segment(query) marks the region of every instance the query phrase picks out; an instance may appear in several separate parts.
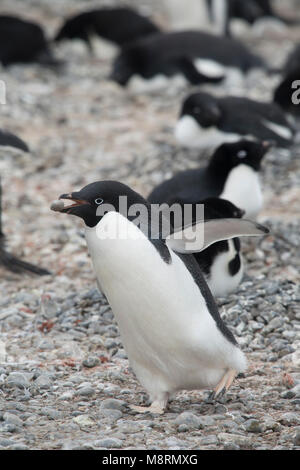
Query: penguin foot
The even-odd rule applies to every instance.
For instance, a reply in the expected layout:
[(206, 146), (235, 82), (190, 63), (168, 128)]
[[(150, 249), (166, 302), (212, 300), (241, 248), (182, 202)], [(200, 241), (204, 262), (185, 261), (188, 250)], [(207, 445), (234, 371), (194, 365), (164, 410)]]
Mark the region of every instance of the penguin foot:
[(165, 410), (165, 405), (163, 405), (159, 402), (153, 402), (150, 406), (146, 407), (133, 405), (129, 405), (130, 409), (139, 413), (147, 413), (147, 412), (155, 414), (163, 414)]
[(232, 369), (226, 372), (212, 393), (213, 394), (213, 398), (216, 399), (216, 398), (224, 395), (229, 389), (233, 382), (233, 381), (237, 374), (236, 370)]

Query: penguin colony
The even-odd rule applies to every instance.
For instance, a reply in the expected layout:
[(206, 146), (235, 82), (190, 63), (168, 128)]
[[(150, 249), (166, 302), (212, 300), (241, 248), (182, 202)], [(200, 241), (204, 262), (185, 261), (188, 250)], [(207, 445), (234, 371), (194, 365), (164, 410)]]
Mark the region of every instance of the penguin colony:
[[(226, 80), (230, 80), (234, 71), (244, 80), (252, 69), (261, 69), (266, 75), (274, 74), (263, 59), (230, 33), (230, 19), (239, 17), (251, 24), (261, 17), (272, 16), (289, 24), (294, 23), (273, 13), (270, 2), (251, 1), (229, 1), (223, 36), (218, 36), (201, 30), (165, 31), (154, 21), (129, 8), (108, 8), (79, 12), (64, 21), (51, 41), (47, 39), (42, 26), (13, 15), (0, 15), (0, 61), (5, 67), (15, 63), (35, 62), (62, 73), (67, 59), (58, 61), (53, 51), (62, 41), (83, 40), (89, 54), (93, 53), (93, 36), (98, 36), (114, 44), (119, 49), (112, 61), (109, 79), (123, 87), (125, 93), (136, 86), (168, 85), (178, 75), (186, 85), (187, 93), (182, 103), (178, 102), (178, 119), (174, 126), (174, 137), (180, 146), (209, 149), (210, 155), (205, 166), (180, 172), (163, 181), (148, 194), (141, 195), (121, 181), (92, 181), (79, 190), (62, 188), (62, 194), (53, 195), (51, 209), (59, 214), (75, 215), (82, 220), (87, 244), (99, 288), (105, 295), (115, 316), (130, 364), (137, 378), (148, 393), (151, 405), (147, 407), (131, 406), (137, 412), (164, 413), (169, 399), (177, 390), (212, 390), (211, 398), (217, 398), (229, 389), (237, 375), (246, 371), (247, 361), (234, 336), (220, 316), (215, 298), (235, 291), (242, 280), (245, 270), (240, 237), (265, 237), (270, 230), (256, 221), (263, 206), (263, 191), (259, 173), (265, 157), (275, 146), (286, 150), (293, 144), (298, 128), (297, 117), (300, 108), (293, 104), (291, 84), (300, 77), (299, 45), (288, 59), (271, 102), (260, 102), (244, 97), (224, 94)], [(4, 235), (0, 222), (0, 263), (4, 269), (50, 276), (48, 271), (20, 260), (9, 254), (4, 246)], [(192, 213), (189, 225), (183, 220), (172, 220), (167, 234), (163, 229), (164, 212), (159, 208), (161, 204), (191, 207)], [(29, 146), (11, 130), (1, 129), (0, 134), (0, 147), (14, 147), (22, 152), (29, 152)], [(121, 197), (126, 197), (128, 208), (137, 205), (146, 209), (141, 217), (124, 212), (120, 202)], [(200, 204), (204, 209), (203, 217), (198, 218), (197, 208)], [(207, 1), (208, 12), (213, 13), (213, 1)], [(206, 83), (216, 92), (202, 90)], [(1, 181), (5, 196), (5, 181)]]

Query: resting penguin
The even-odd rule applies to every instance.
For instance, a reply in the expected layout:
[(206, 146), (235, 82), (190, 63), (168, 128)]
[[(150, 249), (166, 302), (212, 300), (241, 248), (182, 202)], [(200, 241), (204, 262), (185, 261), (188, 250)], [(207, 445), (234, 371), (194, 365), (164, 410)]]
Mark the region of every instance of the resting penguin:
[(178, 76), (182, 77), (190, 84), (213, 83), (218, 83), (233, 72), (241, 75), (254, 68), (263, 68), (265, 64), (261, 58), (253, 54), (240, 42), (233, 39), (221, 37), (200, 31), (178, 31), (180, 32), (159, 33), (153, 34), (125, 46), (115, 60), (110, 78), (123, 86), (133, 87), (137, 85), (151, 86), (155, 80), (162, 82), (164, 80), (168, 83), (168, 78)]
[[(262, 235), (269, 231), (263, 227), (243, 219), (231, 219), (203, 222), (180, 233), (163, 234), (161, 225), (145, 199), (126, 185), (115, 181), (102, 181), (89, 184), (79, 191), (61, 195), (59, 200), (71, 200), (72, 204), (64, 208), (57, 202), (51, 208), (66, 214), (71, 214), (82, 218), (85, 224), (85, 235), (97, 278), (113, 310), (130, 363), (138, 379), (148, 392), (152, 403), (150, 407), (131, 407), (139, 412), (149, 411), (163, 413), (171, 393), (183, 389), (213, 388), (216, 396), (230, 387), (237, 373), (246, 370), (246, 360), (233, 335), (221, 319), (212, 295), (192, 254), (195, 250), (199, 251), (215, 241), (243, 235)], [(196, 236), (191, 237), (191, 233), (196, 227)]]
[(56, 34), (55, 41), (59, 42), (65, 39), (79, 39), (84, 40), (91, 51), (92, 45), (91, 38), (92, 34), (97, 35), (121, 47), (130, 42), (153, 33), (159, 32), (159, 28), (148, 18), (139, 14), (138, 12), (130, 8), (104, 8), (81, 12), (67, 19)]
[(216, 97), (210, 94), (202, 92), (198, 92), (190, 95), (185, 99), (181, 109), (180, 116), (175, 128), (175, 137), (184, 146), (197, 148), (214, 147), (224, 142), (235, 142), (242, 138), (249, 138), (262, 141), (265, 140), (274, 141), (278, 147), (287, 148), (291, 146), (294, 140), (295, 130), (286, 117), (282, 109), (275, 103), (270, 103), (260, 102), (243, 97), (230, 96), (220, 97)]
[(214, 152), (206, 166), (179, 172), (169, 179), (164, 181), (154, 188), (148, 197), (148, 201), (152, 204), (158, 204), (167, 203), (169, 206), (175, 203), (186, 204), (195, 204), (204, 199), (212, 197), (217, 197), (228, 200), (244, 211), (246, 216), (251, 218), (255, 218), (261, 210), (263, 203), (263, 198), (259, 174), (262, 160), (273, 144), (269, 142), (255, 142), (248, 140), (242, 140), (235, 143), (226, 143), (219, 146)]
[(35, 62), (43, 65), (56, 67), (63, 64), (61, 62), (55, 59), (53, 55), (43, 29), (39, 24), (11, 15), (0, 15), (0, 62), (4, 67), (16, 63), (28, 63)]

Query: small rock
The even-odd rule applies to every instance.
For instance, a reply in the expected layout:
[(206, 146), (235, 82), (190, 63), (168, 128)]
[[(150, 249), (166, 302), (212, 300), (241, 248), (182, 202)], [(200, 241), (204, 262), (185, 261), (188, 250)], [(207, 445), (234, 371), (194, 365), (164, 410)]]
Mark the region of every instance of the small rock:
[(282, 425), (287, 426), (299, 425), (300, 423), (300, 417), (295, 414), (296, 413), (289, 412), (284, 414), (279, 418), (279, 421)]
[(51, 386), (51, 381), (49, 376), (45, 374), (42, 374), (38, 376), (34, 383), (35, 384), (37, 388), (45, 390), (45, 389), (49, 389)]
[(293, 441), (295, 446), (300, 446), (300, 431), (299, 429), (296, 433), (295, 437), (294, 435), (294, 439)]
[(94, 356), (89, 356), (89, 357), (83, 360), (82, 362), (83, 366), (87, 367), (88, 368), (92, 368), (100, 364), (100, 359), (98, 357)]
[(90, 386), (86, 386), (84, 387), (80, 387), (79, 390), (76, 391), (75, 395), (80, 396), (84, 396), (89, 397), (95, 394), (95, 390)]
[(95, 422), (87, 415), (80, 415), (78, 416), (73, 418), (73, 422), (74, 422), (80, 426), (81, 427), (87, 427), (94, 426), (95, 424)]
[(112, 409), (122, 411), (124, 411), (124, 407), (126, 406), (126, 402), (116, 399), (106, 399), (101, 402), (100, 409)]
[(264, 431), (264, 427), (258, 420), (254, 419), (248, 419), (244, 424), (246, 431), (252, 433), (261, 433)]
[(199, 417), (197, 416), (191, 412), (182, 412), (175, 420), (175, 425), (178, 427), (184, 425), (185, 427), (184, 429), (188, 428), (188, 430), (195, 429), (203, 429), (204, 426)]
[[(105, 408), (101, 410), (101, 415), (108, 418), (113, 419), (111, 420), (116, 421), (122, 417), (123, 413), (119, 410), (117, 409)], [(101, 426), (101, 421), (100, 424)]]
[(6, 385), (10, 387), (14, 387), (23, 388), (29, 387), (30, 384), (28, 380), (24, 374), (17, 372), (14, 372), (10, 373), (6, 381)]
[(13, 424), (17, 426), (23, 426), (23, 422), (18, 416), (14, 414), (9, 412), (5, 412), (3, 415), (3, 420), (8, 423)]
[(122, 448), (122, 442), (120, 439), (114, 438), (105, 438), (100, 440), (94, 441), (94, 445), (95, 447), (112, 448)]

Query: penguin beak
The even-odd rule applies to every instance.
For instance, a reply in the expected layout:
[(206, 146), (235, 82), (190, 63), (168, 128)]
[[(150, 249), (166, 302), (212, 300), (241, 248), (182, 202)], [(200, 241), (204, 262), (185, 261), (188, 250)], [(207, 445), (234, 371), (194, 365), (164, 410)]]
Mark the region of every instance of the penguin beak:
[(89, 205), (91, 204), (87, 201), (79, 198), (76, 194), (77, 193), (71, 193), (67, 194), (62, 194), (59, 198), (59, 200), (63, 199), (72, 201), (74, 203), (70, 205), (61, 209), (59, 212), (65, 213), (72, 214), (72, 210), (73, 208), (85, 205)]
[(265, 151), (267, 151), (276, 146), (276, 142), (272, 140), (268, 141), (263, 141), (262, 143), (263, 148), (264, 146)]

